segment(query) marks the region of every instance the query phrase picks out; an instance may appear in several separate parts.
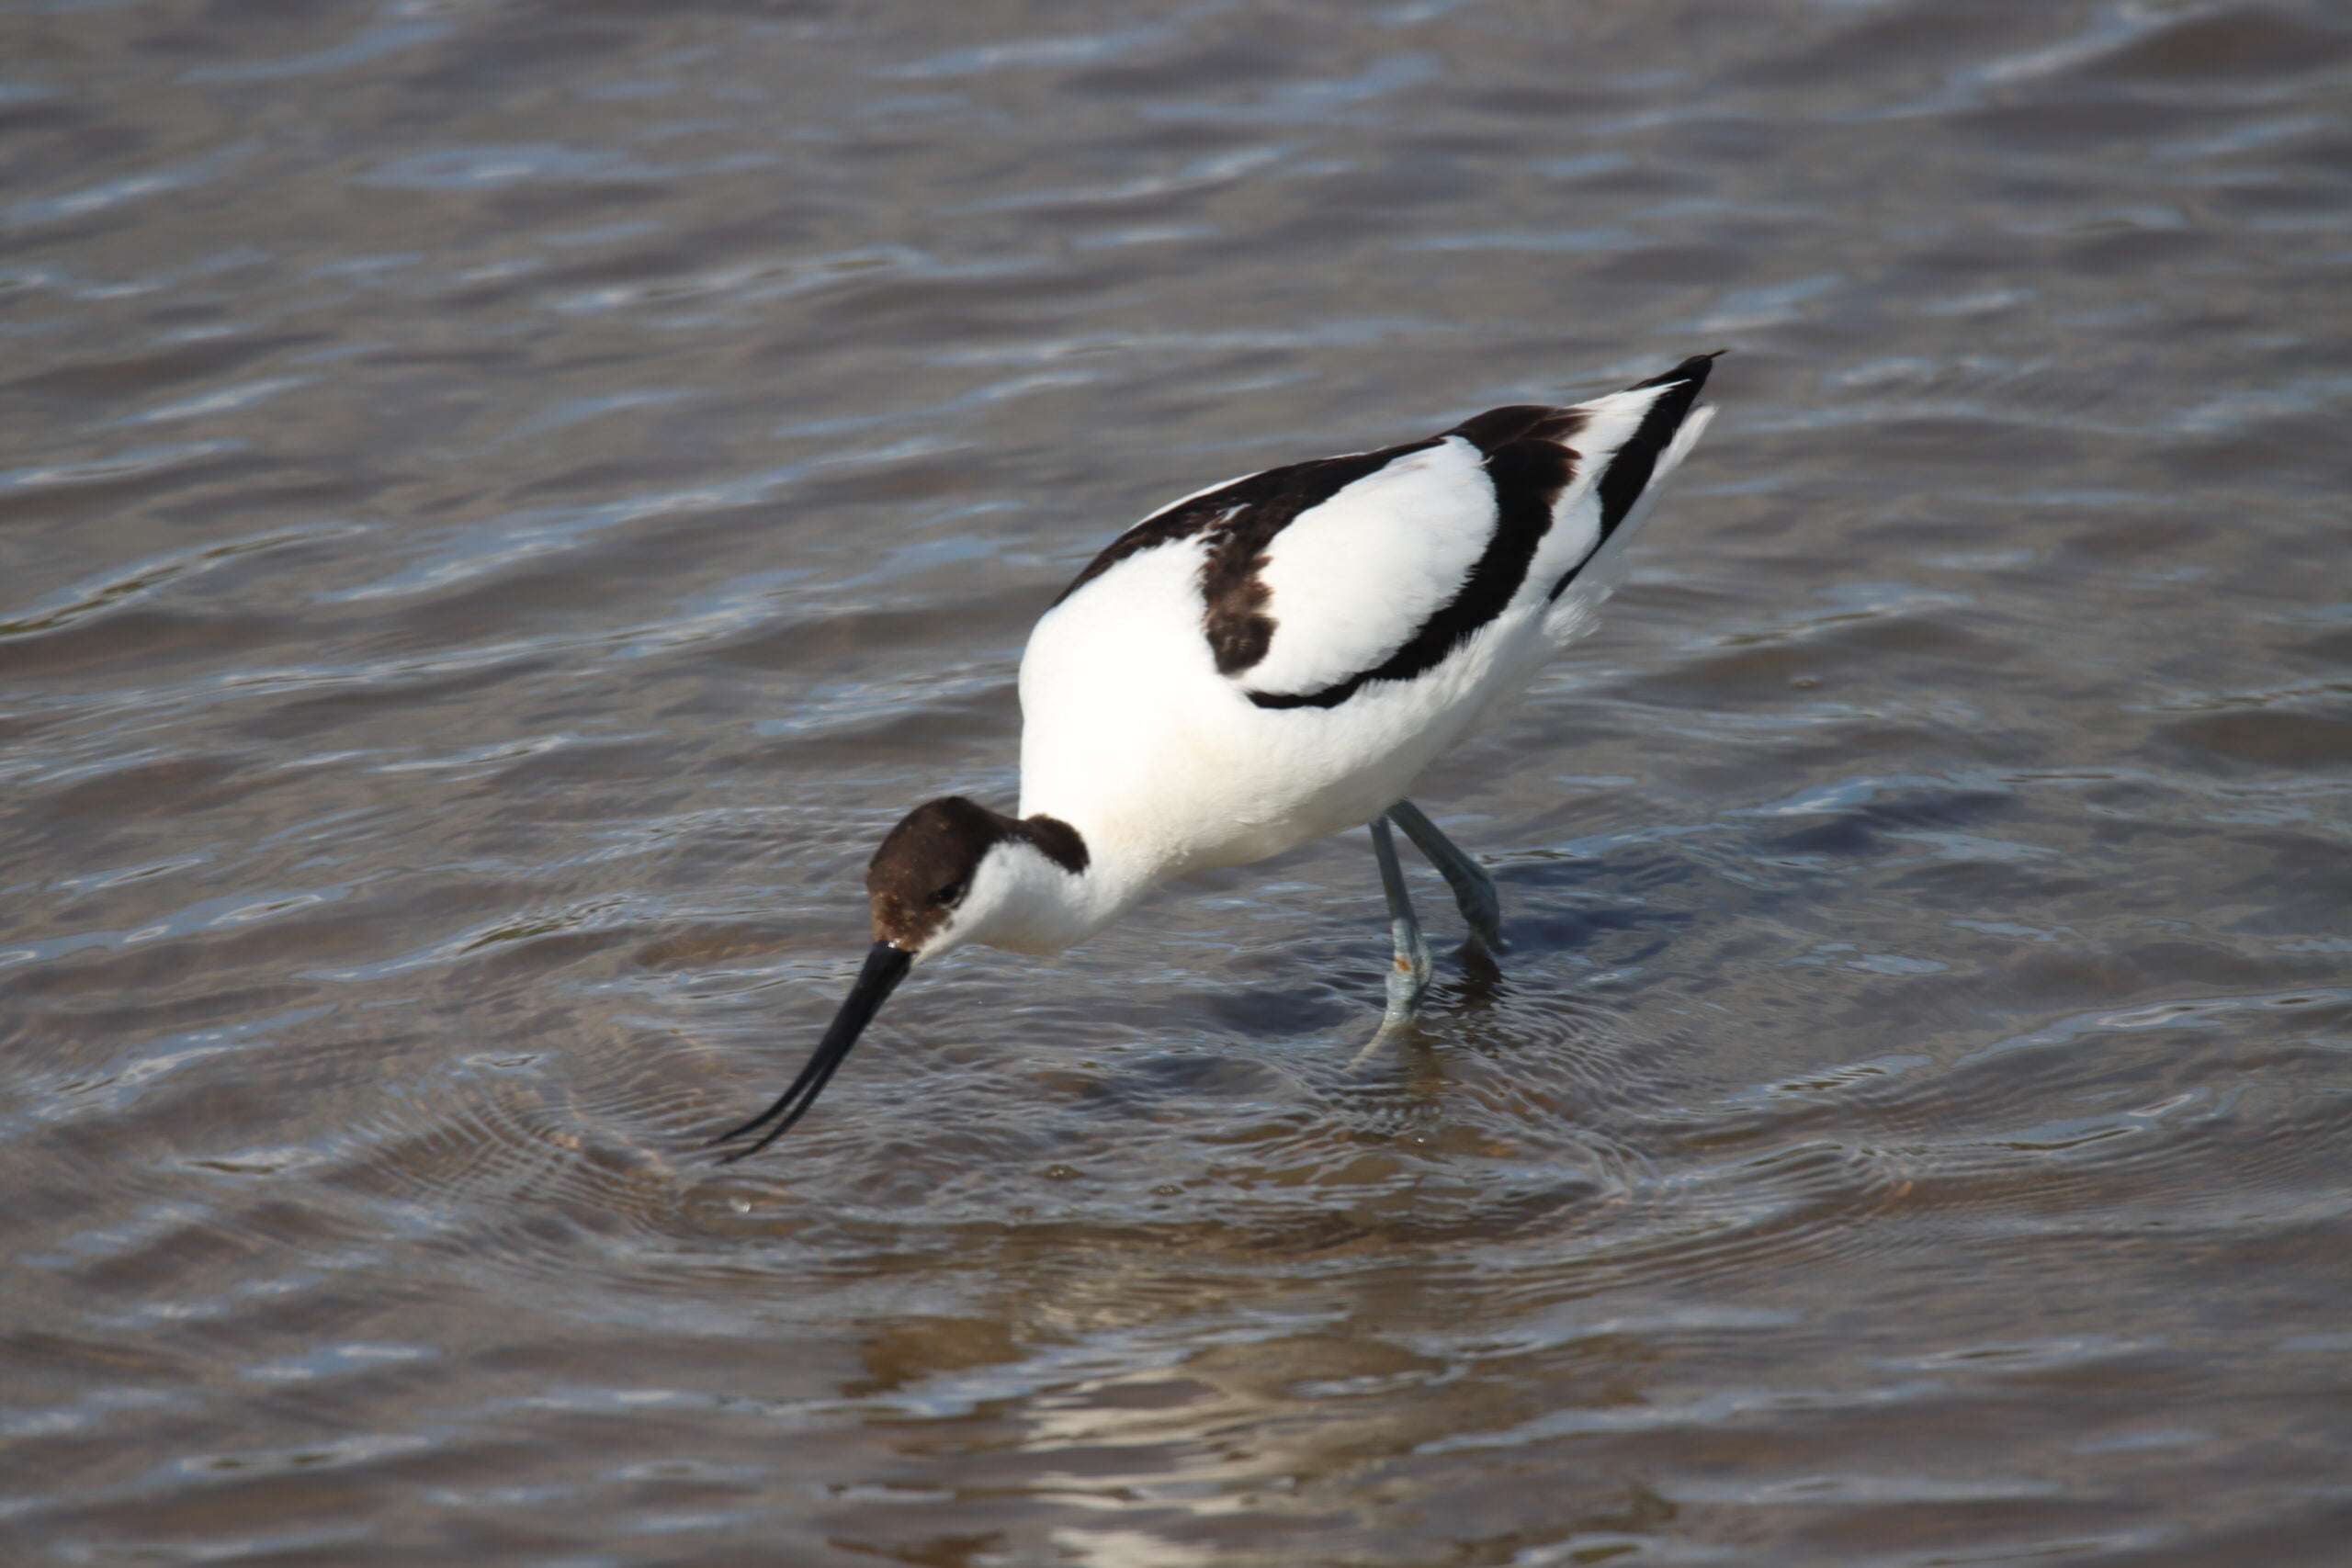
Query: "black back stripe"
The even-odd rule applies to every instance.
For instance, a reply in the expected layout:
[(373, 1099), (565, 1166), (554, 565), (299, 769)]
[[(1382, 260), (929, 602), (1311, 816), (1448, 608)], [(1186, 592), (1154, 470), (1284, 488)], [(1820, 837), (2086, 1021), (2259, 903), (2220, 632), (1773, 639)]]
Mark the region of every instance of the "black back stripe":
[(1373, 680), (1405, 681), (1436, 666), (1507, 607), (1518, 592), (1552, 523), (1554, 504), (1576, 477), (1577, 454), (1565, 443), (1586, 421), (1578, 411), (1517, 405), (1483, 413), (1445, 434), (1463, 436), (1487, 454), (1484, 468), (1495, 492), (1497, 523), (1487, 547), (1453, 596), (1420, 625), (1412, 637), (1380, 664), (1308, 694), (1248, 693), (1250, 701), (1261, 708), (1335, 707)]
[[(1557, 500), (1576, 479), (1582, 455), (1567, 444), (1589, 420), (1584, 410), (1512, 404), (1475, 416), (1439, 436), (1372, 452), (1305, 462), (1265, 470), (1179, 502), (1135, 525), (1098, 554), (1054, 601), (1054, 608), (1125, 559), (1163, 545), (1197, 536), (1207, 542), (1200, 580), (1204, 604), (1204, 630), (1220, 673), (1235, 677), (1263, 662), (1277, 629), (1262, 572), (1272, 542), (1295, 518), (1398, 459), (1458, 435), (1478, 448), (1495, 494), (1496, 526), (1487, 547), (1453, 594), (1383, 662), (1310, 693), (1247, 693), (1260, 708), (1336, 707), (1371, 681), (1407, 681), (1433, 668), (1502, 613), (1515, 597), (1551, 525)], [(1694, 356), (1630, 389), (1664, 388), (1630, 437), (1612, 455), (1595, 486), (1601, 510), (1599, 541), (1550, 591), (1555, 600), (1637, 504), (1661, 457), (1688, 416), (1711, 370), (1713, 355)]]
[[(1181, 502), (1136, 524), (1100, 552), (1054, 601), (1056, 606), (1126, 558), (1162, 545), (1204, 534), (1219, 536), (1213, 544), (1210, 570), (1237, 577), (1254, 577), (1254, 560), (1276, 535), (1299, 514), (1399, 457), (1437, 445), (1434, 438), (1370, 453), (1313, 460), (1264, 470)], [(1236, 620), (1247, 620), (1251, 606), (1236, 603)], [(1232, 559), (1220, 569), (1219, 554), (1248, 563), (1238, 571)], [(1216, 593), (1212, 590), (1212, 618), (1216, 614)], [(1265, 636), (1270, 640), (1272, 623), (1267, 621)], [(1263, 647), (1248, 663), (1263, 657)]]
[(1667, 373), (1635, 384), (1628, 391), (1662, 387), (1666, 389), (1652, 401), (1633, 434), (1614, 451), (1594, 487), (1600, 505), (1600, 530), (1594, 547), (1554, 585), (1547, 597), (1555, 601), (1603, 547), (1634, 507), (1648, 486), (1658, 461), (1688, 417), (1712, 369), (1714, 354), (1690, 357)]
[(1316, 461), (1267, 471), (1200, 499), (1224, 510), (1241, 501), (1212, 535), (1202, 574), (1205, 631), (1219, 673), (1235, 677), (1261, 662), (1271, 647), (1277, 623), (1267, 612), (1272, 592), (1261, 575), (1272, 542), (1298, 516), (1329, 500), (1347, 486), (1381, 471), (1397, 459), (1439, 446), (1442, 436), (1375, 452)]

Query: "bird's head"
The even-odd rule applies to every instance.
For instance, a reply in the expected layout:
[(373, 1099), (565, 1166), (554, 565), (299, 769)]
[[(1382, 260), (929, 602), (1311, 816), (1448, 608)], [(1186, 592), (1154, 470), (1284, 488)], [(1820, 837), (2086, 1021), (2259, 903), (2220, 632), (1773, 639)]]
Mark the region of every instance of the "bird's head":
[(874, 939), (915, 959), (934, 956), (970, 941), (980, 940), (1021, 893), (1023, 824), (962, 797), (951, 796), (925, 803), (903, 818), (883, 840), (869, 863), (866, 876)]
[(876, 849), (865, 874), (875, 939), (860, 973), (813, 1055), (786, 1092), (760, 1116), (715, 1140), (722, 1144), (775, 1122), (763, 1136), (729, 1158), (740, 1158), (766, 1147), (805, 1114), (884, 1002), (916, 963), (975, 940), (1018, 947), (1046, 881), (1084, 870), (1086, 851), (1075, 831), (1051, 818), (1012, 818), (961, 797), (949, 796), (922, 805), (899, 821)]

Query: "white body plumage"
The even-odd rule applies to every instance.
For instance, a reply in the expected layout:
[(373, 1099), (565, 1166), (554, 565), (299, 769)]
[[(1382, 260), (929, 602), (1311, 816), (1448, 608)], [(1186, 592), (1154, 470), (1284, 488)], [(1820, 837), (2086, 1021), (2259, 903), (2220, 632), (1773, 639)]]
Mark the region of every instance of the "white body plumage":
[(1696, 356), (1636, 387), (1571, 408), (1500, 407), (1419, 443), (1268, 469), (1186, 497), (1137, 524), (1101, 553), (1035, 626), (1021, 667), (1023, 796), (1017, 818), (953, 796), (919, 806), (887, 836), (866, 870), (875, 940), (857, 981), (801, 1074), (774, 1105), (719, 1141), (761, 1134), (742, 1153), (763, 1149), (804, 1116), (876, 1010), (917, 962), (971, 942), (1032, 953), (1061, 951), (1102, 929), (1159, 883), (1188, 871), (1250, 862), (1371, 821), (1398, 945), (1387, 1021), (1409, 1021), (1430, 968), (1387, 830), (1392, 816), (1444, 872), (1480, 941), (1501, 942), (1492, 881), (1404, 797), (1430, 762), (1518, 699), (1540, 663), (1589, 625), (1593, 611), (1623, 577), (1625, 548), (1712, 412), (1696, 404), (1713, 356)]
[(1011, 852), (1024, 896), (989, 899), (953, 923), (965, 939), (1024, 952), (1058, 952), (1103, 927), (1158, 883), (1190, 871), (1251, 862), (1364, 823), (1407, 795), (1430, 762), (1514, 705), (1544, 661), (1590, 626), (1594, 610), (1623, 580), (1626, 546), (1714, 411), (1694, 407), (1670, 434), (1630, 511), (1603, 536), (1599, 479), (1668, 388), (1639, 388), (1581, 405), (1574, 442), (1580, 471), (1556, 499), (1531, 564), (1507, 601), (1430, 667), (1403, 680), (1371, 680), (1334, 706), (1261, 706), (1250, 694), (1309, 693), (1381, 665), (1456, 595), (1499, 529), (1498, 498), (1479, 446), (1460, 434), (1392, 459), (1301, 513), (1271, 538), (1259, 569), (1274, 629), (1266, 654), (1239, 678), (1222, 672), (1204, 631), (1208, 532), (1130, 553), (1078, 587), (1037, 623), (1020, 667), (1022, 817), (1043, 813), (1076, 827), (1091, 854), (1086, 874), (1072, 877), (1035, 853)]

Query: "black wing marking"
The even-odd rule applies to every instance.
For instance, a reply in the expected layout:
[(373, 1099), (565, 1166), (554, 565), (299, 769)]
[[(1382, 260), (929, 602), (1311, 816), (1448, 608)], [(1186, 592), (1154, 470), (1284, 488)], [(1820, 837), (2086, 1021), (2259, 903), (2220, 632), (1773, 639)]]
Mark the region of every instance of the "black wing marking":
[(1445, 433), (1467, 440), (1486, 455), (1483, 467), (1495, 493), (1496, 526), (1486, 548), (1449, 601), (1430, 615), (1406, 642), (1381, 663), (1307, 694), (1248, 693), (1250, 701), (1261, 708), (1335, 707), (1372, 681), (1406, 681), (1434, 667), (1504, 610), (1517, 593), (1553, 520), (1553, 507), (1576, 477), (1578, 454), (1566, 444), (1586, 421), (1577, 410), (1516, 404), (1482, 413)]
[(1299, 513), (1323, 502), (1345, 486), (1379, 470), (1398, 457), (1436, 445), (1438, 437), (1374, 452), (1301, 462), (1257, 472), (1179, 502), (1133, 525), (1100, 552), (1053, 602), (1056, 607), (1127, 558), (1169, 543), (1212, 532), (1219, 536), (1218, 545), (1237, 536), (1255, 542), (1248, 553), (1254, 556)]
[[(1382, 662), (1309, 693), (1246, 693), (1260, 708), (1335, 707), (1373, 681), (1407, 681), (1436, 666), (1504, 611), (1518, 592), (1552, 524), (1558, 501), (1577, 480), (1584, 456), (1567, 443), (1590, 422), (1586, 409), (1514, 404), (1478, 414), (1438, 436), (1374, 451), (1287, 465), (1248, 476), (1176, 503), (1134, 525), (1100, 552), (1054, 601), (1055, 607), (1128, 558), (1176, 541), (1203, 536), (1208, 543), (1201, 577), (1204, 633), (1221, 674), (1238, 677), (1266, 659), (1278, 624), (1268, 611), (1272, 592), (1261, 574), (1270, 545), (1299, 516), (1398, 459), (1457, 435), (1479, 449), (1495, 496), (1496, 525), (1487, 546), (1452, 597)], [(1695, 356), (1626, 390), (1666, 388), (1645, 411), (1634, 432), (1608, 455), (1594, 488), (1601, 512), (1594, 547), (1553, 587), (1548, 597), (1556, 600), (1636, 506), (1662, 456), (1690, 412), (1712, 368), (1713, 354)]]
[(1663, 387), (1668, 389), (1652, 401), (1633, 434), (1610, 454), (1595, 486), (1600, 507), (1599, 534), (1592, 549), (1555, 582), (1547, 597), (1556, 602), (1586, 564), (1595, 558), (1646, 491), (1657, 462), (1687, 419), (1709, 377), (1718, 352), (1689, 357), (1672, 369), (1626, 389), (1630, 391)]

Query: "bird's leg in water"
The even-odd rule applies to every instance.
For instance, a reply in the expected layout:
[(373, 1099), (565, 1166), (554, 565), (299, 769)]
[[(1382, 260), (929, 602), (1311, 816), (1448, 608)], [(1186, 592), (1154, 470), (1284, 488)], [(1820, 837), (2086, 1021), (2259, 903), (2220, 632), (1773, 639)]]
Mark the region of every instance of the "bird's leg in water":
[(1386, 984), (1387, 1000), (1380, 1032), (1384, 1033), (1410, 1023), (1430, 982), (1432, 967), (1430, 954), (1412, 908), (1386, 815), (1373, 819), (1370, 829), (1391, 917), (1395, 955)]
[(1499, 929), (1499, 904), (1496, 888), (1490, 875), (1456, 845), (1419, 808), (1408, 800), (1399, 800), (1387, 814), (1447, 880), (1474, 937), (1497, 954), (1507, 950)]

